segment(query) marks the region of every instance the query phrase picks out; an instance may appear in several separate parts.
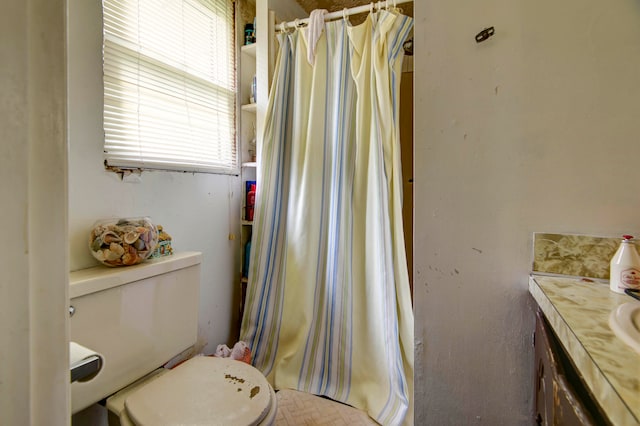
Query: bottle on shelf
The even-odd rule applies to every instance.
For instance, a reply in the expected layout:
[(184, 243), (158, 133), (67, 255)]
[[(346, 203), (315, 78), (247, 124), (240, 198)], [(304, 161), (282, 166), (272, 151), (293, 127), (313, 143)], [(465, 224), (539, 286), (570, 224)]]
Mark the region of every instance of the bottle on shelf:
[(254, 137), (249, 143), (248, 151), (250, 156), (251, 162), (255, 162), (256, 160), (256, 138)]
[(256, 103), (257, 80), (256, 76), (254, 73), (251, 83), (251, 89), (250, 102), (251, 104)]
[(255, 121), (251, 124), (253, 124), (253, 138), (249, 141), (248, 146), (248, 152), (252, 163), (256, 161), (256, 143), (257, 145), (256, 138), (256, 126)]
[(246, 23), (245, 26), (244, 35), (245, 33), (245, 40), (244, 44), (247, 45), (255, 43), (256, 40), (255, 35), (255, 24), (253, 23)]
[(619, 293), (624, 293), (625, 289), (629, 288), (634, 289), (640, 289), (640, 255), (631, 235), (623, 235), (623, 239), (617, 251), (611, 260), (610, 265), (610, 290)]
[(243, 279), (248, 277), (249, 265), (251, 246), (251, 237), (250, 235), (249, 239), (245, 245), (244, 250), (244, 255), (242, 271), (242, 275)]
[(245, 220), (249, 221), (253, 221), (255, 201), (256, 187), (256, 181), (247, 181), (246, 207)]

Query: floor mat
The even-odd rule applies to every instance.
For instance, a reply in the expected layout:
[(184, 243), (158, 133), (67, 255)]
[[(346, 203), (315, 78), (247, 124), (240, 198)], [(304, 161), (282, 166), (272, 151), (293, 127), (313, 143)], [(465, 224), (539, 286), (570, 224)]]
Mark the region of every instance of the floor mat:
[(278, 426), (300, 426), (331, 425), (335, 426), (346, 425), (354, 425), (358, 426), (377, 425), (365, 412), (347, 405), (306, 393), (287, 389), (276, 392), (278, 406), (275, 424)]

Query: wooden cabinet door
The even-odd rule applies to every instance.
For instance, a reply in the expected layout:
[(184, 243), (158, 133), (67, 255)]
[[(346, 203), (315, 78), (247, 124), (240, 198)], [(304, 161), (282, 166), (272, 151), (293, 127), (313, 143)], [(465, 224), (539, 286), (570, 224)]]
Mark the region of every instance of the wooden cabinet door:
[(586, 397), (584, 387), (575, 371), (568, 371), (569, 366), (567, 360), (562, 359), (562, 349), (550, 329), (540, 311), (536, 315), (535, 348), (535, 376), (534, 380), (535, 392), (535, 399), (534, 424), (540, 425), (571, 426), (605, 425), (609, 423), (599, 413), (595, 403)]

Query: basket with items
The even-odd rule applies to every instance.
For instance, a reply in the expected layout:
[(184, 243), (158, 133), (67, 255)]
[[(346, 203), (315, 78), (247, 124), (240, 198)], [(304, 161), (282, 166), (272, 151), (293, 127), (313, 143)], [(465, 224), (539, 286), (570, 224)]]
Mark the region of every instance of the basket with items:
[(95, 223), (90, 234), (89, 245), (92, 255), (105, 266), (128, 266), (138, 264), (147, 259), (154, 251), (158, 243), (158, 230), (148, 217), (126, 218), (101, 220)]

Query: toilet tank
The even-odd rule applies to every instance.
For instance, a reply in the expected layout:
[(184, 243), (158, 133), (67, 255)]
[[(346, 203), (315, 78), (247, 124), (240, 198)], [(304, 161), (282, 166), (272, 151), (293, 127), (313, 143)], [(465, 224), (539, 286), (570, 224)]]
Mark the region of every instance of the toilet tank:
[(73, 414), (110, 395), (164, 364), (175, 356), (194, 345), (197, 341), (198, 309), (201, 253), (185, 252), (148, 261), (134, 266), (115, 268), (99, 266), (70, 273), (70, 303), (75, 310), (70, 320), (70, 340), (100, 353), (104, 359), (102, 370), (94, 379), (86, 382), (74, 382), (71, 386)]

